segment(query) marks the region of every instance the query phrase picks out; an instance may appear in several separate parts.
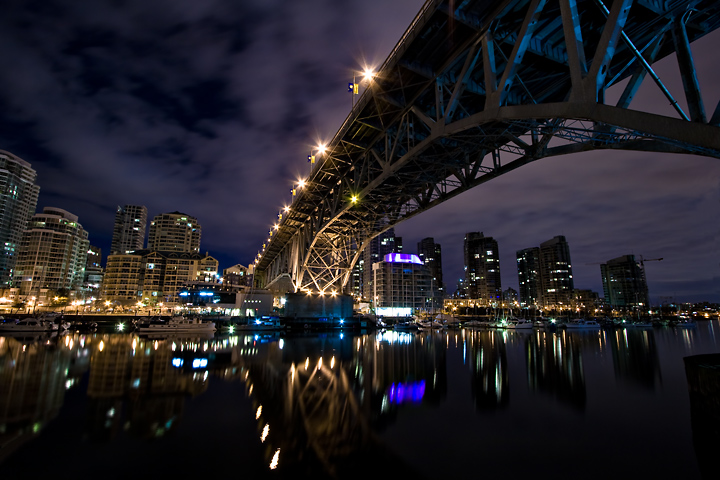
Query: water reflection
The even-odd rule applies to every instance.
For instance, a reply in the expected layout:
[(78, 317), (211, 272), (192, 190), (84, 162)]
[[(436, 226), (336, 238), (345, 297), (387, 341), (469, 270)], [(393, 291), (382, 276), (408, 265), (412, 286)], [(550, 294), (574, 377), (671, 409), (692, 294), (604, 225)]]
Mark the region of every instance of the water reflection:
[(527, 358), (528, 384), (531, 390), (547, 394), (558, 400), (579, 410), (583, 410), (586, 402), (586, 393), (583, 364), (582, 347), (595, 345), (597, 332), (571, 332), (561, 331), (557, 333), (537, 330), (528, 338)]
[(467, 339), (470, 343), (470, 359), (469, 364), (472, 377), (471, 390), (476, 408), (483, 410), (499, 408), (507, 406), (509, 402), (509, 385), (507, 357), (504, 332), (493, 330), (481, 330), (479, 331), (471, 331)]
[(57, 415), (63, 403), (66, 382), (73, 383), (69, 376), (71, 364), (71, 351), (62, 344), (57, 342), (57, 337), (39, 335), (30, 337), (0, 337), (0, 446), (0, 462), (11, 452), (40, 433), (43, 428)]
[(160, 437), (172, 430), (183, 415), (183, 407), (186, 397), (199, 395), (207, 390), (208, 382), (207, 357), (207, 342), (200, 339), (182, 339), (178, 350), (178, 340), (145, 338), (128, 335), (107, 335), (94, 339), (93, 344), (98, 346), (92, 350), (87, 394), (89, 401), (87, 424), (90, 436), (96, 440), (110, 440), (122, 429), (135, 436), (146, 438)]
[[(190, 399), (207, 395), (213, 382), (241, 384), (250, 409), (246, 414), (255, 429), (247, 440), (262, 450), (264, 471), (282, 475), (316, 475), (345, 478), (373, 475), (382, 466), (383, 475), (422, 476), (394, 453), (394, 448), (381, 442), (378, 435), (398, 423), (402, 413), (426, 409), (441, 409), (448, 401), (449, 376), (465, 383), (476, 411), (510, 411), (510, 379), (521, 384), (513, 388), (513, 403), (531, 403), (522, 383), (525, 378), (530, 393), (551, 398), (570, 411), (586, 411), (589, 378), (607, 373), (623, 383), (653, 390), (661, 386), (660, 356), (654, 330), (617, 329), (594, 332), (535, 331), (524, 333), (491, 330), (411, 333), (382, 331), (358, 335), (335, 333), (293, 336), (278, 333), (217, 337), (150, 337), (131, 334), (73, 334), (57, 337), (0, 337), (0, 443), (9, 446), (0, 450), (0, 462), (28, 440), (42, 434), (44, 427), (58, 415), (66, 390), (86, 386), (85, 437), (96, 444), (114, 443), (122, 433), (138, 441), (166, 438), (182, 429)], [(673, 337), (678, 345), (688, 345), (695, 341), (695, 331), (664, 329), (662, 335)], [(448, 354), (461, 350), (464, 366), (456, 373), (449, 370)]]
[(653, 390), (661, 381), (657, 348), (653, 329), (624, 328), (606, 333), (606, 337), (612, 351), (613, 362), (617, 378), (647, 389)]

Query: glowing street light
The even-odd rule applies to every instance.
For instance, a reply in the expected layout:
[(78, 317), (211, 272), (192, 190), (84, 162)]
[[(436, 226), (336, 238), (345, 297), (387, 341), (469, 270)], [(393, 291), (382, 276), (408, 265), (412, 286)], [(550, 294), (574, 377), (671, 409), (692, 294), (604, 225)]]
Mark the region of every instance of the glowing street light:
[(366, 67), (363, 73), (363, 80), (367, 82), (371, 81), (374, 77), (375, 76), (375, 72), (371, 69)]
[(357, 73), (361, 73), (362, 77), (362, 81), (368, 83), (374, 78), (375, 74), (372, 68), (365, 67), (363, 72), (355, 72), (353, 75), (353, 82), (348, 84), (348, 90), (351, 94), (352, 98), (351, 106), (354, 107), (354, 97), (359, 94), (359, 85), (356, 80)]

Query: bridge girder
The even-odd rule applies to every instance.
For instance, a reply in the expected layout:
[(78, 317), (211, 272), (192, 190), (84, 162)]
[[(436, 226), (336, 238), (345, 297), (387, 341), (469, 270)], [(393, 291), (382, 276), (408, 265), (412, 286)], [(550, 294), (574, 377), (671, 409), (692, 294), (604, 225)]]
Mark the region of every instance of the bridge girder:
[[(283, 275), (291, 277), (295, 290), (346, 291), (354, 264), (369, 240), (396, 224), (491, 179), (541, 158), (596, 149), (617, 149), (695, 154), (720, 158), (720, 104), (708, 123), (689, 43), (720, 26), (720, 6), (710, 0), (666, 2), (650, 0), (510, 0), (502, 2), (463, 1), (451, 11), (449, 1), (433, 0), (427, 2), (336, 134), (256, 264), (260, 283), (268, 284)], [(676, 51), (689, 115), (680, 106), (650, 65)], [(651, 113), (630, 108), (638, 88), (649, 76), (675, 110), (674, 116)], [(620, 98), (614, 105), (606, 104), (606, 89), (627, 79)]]

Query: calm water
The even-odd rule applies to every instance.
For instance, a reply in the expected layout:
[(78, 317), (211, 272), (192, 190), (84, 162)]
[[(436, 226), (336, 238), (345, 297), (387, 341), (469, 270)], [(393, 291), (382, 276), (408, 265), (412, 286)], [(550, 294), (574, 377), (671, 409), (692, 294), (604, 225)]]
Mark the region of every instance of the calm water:
[(179, 478), (226, 476), (245, 478), (473, 478), (497, 474), (509, 478), (700, 478), (705, 451), (693, 441), (690, 400), (683, 356), (720, 352), (720, 324), (706, 320), (693, 329), (660, 328), (593, 332), (519, 332), (459, 330), (439, 333), (351, 332), (293, 336), (281, 334), (199, 338), (150, 338), (129, 334), (72, 334), (51, 338), (0, 337), (0, 474), (2, 478), (145, 478), (155, 475)]

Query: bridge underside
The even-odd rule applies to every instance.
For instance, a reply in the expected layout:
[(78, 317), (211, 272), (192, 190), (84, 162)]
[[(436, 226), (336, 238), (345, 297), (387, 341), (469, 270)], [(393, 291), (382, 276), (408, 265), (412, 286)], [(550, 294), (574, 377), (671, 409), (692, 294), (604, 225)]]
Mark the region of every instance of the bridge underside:
[[(467, 190), (537, 159), (597, 149), (614, 149), (682, 153), (720, 157), (720, 104), (707, 119), (689, 43), (720, 26), (720, 5), (713, 1), (667, 2), (652, 0), (577, 0), (439, 1), (427, 2), (335, 136), (287, 213), (281, 213), (280, 229), (273, 231), (256, 264), (257, 278), (266, 285), (283, 276), (298, 290), (345, 291), (360, 252), (375, 235)], [(632, 101), (642, 82), (652, 81), (672, 105), (673, 116), (650, 113), (631, 108)], [(655, 61), (676, 52), (687, 112), (680, 106), (651, 66)], [(623, 92), (613, 105), (605, 103), (606, 90), (615, 84)]]

